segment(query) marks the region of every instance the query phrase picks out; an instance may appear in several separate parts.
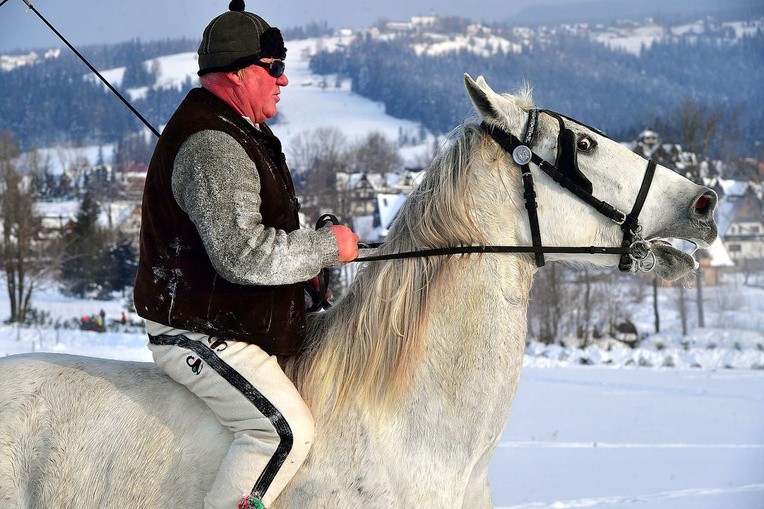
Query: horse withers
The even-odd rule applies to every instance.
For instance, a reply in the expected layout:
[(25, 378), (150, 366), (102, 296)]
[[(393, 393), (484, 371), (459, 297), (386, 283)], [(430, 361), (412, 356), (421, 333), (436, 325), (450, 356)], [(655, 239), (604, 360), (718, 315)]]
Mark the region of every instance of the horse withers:
[[(691, 272), (696, 261), (660, 239), (670, 237), (709, 243), (716, 237), (714, 193), (663, 167), (647, 161), (597, 131), (557, 113), (535, 109), (528, 90), (515, 95), (495, 93), (482, 78), (465, 77), (466, 89), (480, 117), (459, 127), (402, 208), (379, 255), (463, 246), (536, 246), (527, 254), (458, 254), (368, 262), (344, 296), (329, 310), (310, 317), (308, 351), (288, 361), (286, 368), (311, 408), (317, 425), (314, 445), (305, 464), (271, 508), (492, 508), (487, 469), (508, 417), (521, 370), (526, 334), (526, 313), (531, 283), (542, 254), (548, 262), (573, 260), (632, 271), (650, 270), (670, 280)], [(33, 354), (0, 359), (0, 508), (89, 508), (113, 505), (160, 509), (171, 507), (199, 508), (232, 437), (194, 396), (149, 364), (49, 354)], [(524, 179), (532, 183), (535, 219), (530, 219)], [(601, 250), (563, 249), (559, 247), (612, 246)], [(526, 147), (513, 156), (506, 144)]]

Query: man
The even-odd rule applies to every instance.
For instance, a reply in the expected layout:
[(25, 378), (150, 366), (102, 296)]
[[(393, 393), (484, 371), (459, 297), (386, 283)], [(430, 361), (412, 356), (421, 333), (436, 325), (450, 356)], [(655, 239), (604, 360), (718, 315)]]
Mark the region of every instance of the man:
[(233, 0), (229, 11), (210, 21), (198, 51), (201, 88), (192, 89), (164, 128), (149, 166), (143, 200), (140, 257), (135, 289), (135, 304), (138, 314), (145, 318), (153, 359), (166, 373), (202, 399), (235, 437), (204, 502), (205, 509), (261, 508), (270, 505), (304, 461), (313, 439), (313, 419), (293, 384), (282, 371), (276, 357), (296, 355), (303, 346), (305, 331), (304, 282), (315, 276), (322, 268), (356, 258), (358, 237), (344, 225), (315, 230), (299, 230), (297, 201), (279, 141), (264, 122), (276, 115), (280, 89), (289, 83), (284, 71), (285, 48), (280, 31), (255, 14), (244, 11), (244, 1)]

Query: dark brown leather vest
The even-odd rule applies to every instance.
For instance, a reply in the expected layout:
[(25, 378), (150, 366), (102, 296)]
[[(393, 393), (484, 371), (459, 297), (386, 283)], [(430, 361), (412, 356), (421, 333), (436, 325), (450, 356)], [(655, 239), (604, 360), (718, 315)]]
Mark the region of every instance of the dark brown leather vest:
[(209, 129), (225, 132), (238, 141), (257, 167), (261, 185), (261, 212), (263, 225), (290, 232), (299, 228), (298, 206), (292, 182), (279, 141), (263, 123), (258, 131), (225, 103), (204, 89), (197, 88), (190, 91), (168, 123), (158, 142), (148, 170), (143, 196), (140, 253), (134, 296), (136, 311), (142, 317), (172, 327), (256, 344), (270, 354), (288, 356), (297, 354), (303, 345), (305, 333), (305, 309), (302, 283), (277, 286), (238, 285), (223, 279), (213, 268), (196, 228), (188, 216), (177, 204), (172, 193), (171, 182), (174, 161), (180, 147), (193, 133)]

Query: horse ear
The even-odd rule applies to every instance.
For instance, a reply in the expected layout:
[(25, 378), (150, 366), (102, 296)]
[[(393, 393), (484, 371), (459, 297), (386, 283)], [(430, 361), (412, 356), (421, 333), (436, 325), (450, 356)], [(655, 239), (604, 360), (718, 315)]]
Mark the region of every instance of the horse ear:
[(485, 118), (495, 120), (499, 118), (498, 112), (494, 107), (489, 97), (489, 93), (493, 93), (483, 77), (479, 76), (477, 81), (473, 80), (469, 74), (465, 73), (464, 78), (465, 86), (472, 102), (480, 115)]

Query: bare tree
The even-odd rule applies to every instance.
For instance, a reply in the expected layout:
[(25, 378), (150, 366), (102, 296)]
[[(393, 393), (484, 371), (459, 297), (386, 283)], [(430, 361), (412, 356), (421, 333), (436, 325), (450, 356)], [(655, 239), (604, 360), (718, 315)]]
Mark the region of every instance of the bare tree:
[[(698, 184), (703, 184), (704, 178), (709, 176), (705, 172), (712, 164), (709, 155), (715, 152), (720, 155), (731, 154), (740, 130), (739, 119), (742, 113), (742, 108), (726, 109), (722, 106), (711, 107), (707, 104), (686, 99), (664, 121), (663, 128), (681, 144), (686, 152), (677, 154), (679, 160), (674, 161), (674, 169)], [(703, 268), (699, 267), (696, 274), (696, 302), (699, 327), (705, 327), (703, 295)], [(684, 287), (680, 286), (681, 295), (680, 308), (682, 312), (683, 331), (686, 331), (686, 318), (684, 296)]]
[(31, 179), (22, 177), (15, 167), (13, 161), (19, 153), (18, 143), (10, 132), (0, 132), (0, 195), (3, 237), (2, 248), (2, 259), (4, 263), (8, 294), (10, 301), (10, 321), (23, 323), (31, 309), (31, 298), (36, 285), (46, 272), (50, 264), (45, 262), (42, 252), (42, 245), (38, 238), (41, 223), (34, 210), (34, 197), (30, 183)]
[(293, 139), (291, 145), (291, 159), (290, 164), (295, 171), (302, 203), (302, 211), (313, 220), (317, 220), (322, 213), (329, 212), (337, 212), (339, 205), (339, 200), (336, 182), (336, 173), (346, 170), (347, 152), (346, 138), (338, 128), (321, 127), (314, 130), (302, 132)]
[(551, 344), (560, 339), (568, 300), (568, 292), (564, 280), (564, 268), (554, 263), (548, 265), (547, 269), (538, 273), (533, 282), (529, 312), (530, 322), (536, 323), (539, 341), (546, 344)]
[(360, 142), (355, 146), (352, 152), (352, 166), (355, 171), (385, 173), (399, 169), (402, 165), (402, 161), (395, 144), (386, 139), (382, 133), (374, 131), (370, 133)]
[(676, 296), (682, 329), (682, 335), (686, 337), (688, 330), (688, 313), (686, 303), (686, 292), (685, 287), (687, 279), (683, 278), (676, 281), (674, 284), (677, 290)]
[[(675, 142), (681, 144), (684, 149), (698, 156), (699, 161), (712, 154), (718, 157), (727, 157), (734, 152), (734, 147), (740, 134), (740, 117), (743, 111), (740, 107), (729, 109), (722, 106), (711, 106), (706, 103), (692, 100), (685, 100), (668, 115), (660, 119), (657, 123), (660, 130), (664, 131), (664, 137), (673, 138)], [(696, 182), (700, 181), (699, 167), (691, 168), (689, 178)]]

